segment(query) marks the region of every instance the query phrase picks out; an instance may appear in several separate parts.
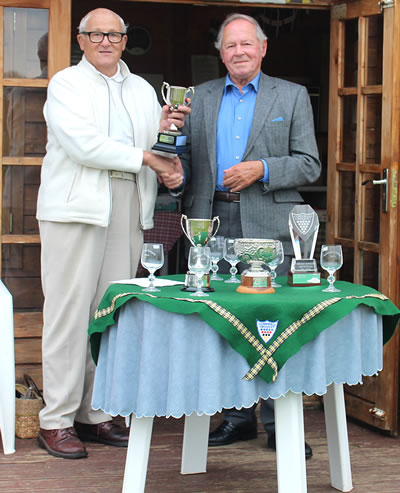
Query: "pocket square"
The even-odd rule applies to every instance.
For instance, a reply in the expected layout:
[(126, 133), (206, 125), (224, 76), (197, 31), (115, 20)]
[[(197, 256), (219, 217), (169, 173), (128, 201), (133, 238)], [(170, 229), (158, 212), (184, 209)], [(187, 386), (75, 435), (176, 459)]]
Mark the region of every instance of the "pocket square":
[(272, 122), (282, 121), (284, 120), (282, 116), (272, 119)]

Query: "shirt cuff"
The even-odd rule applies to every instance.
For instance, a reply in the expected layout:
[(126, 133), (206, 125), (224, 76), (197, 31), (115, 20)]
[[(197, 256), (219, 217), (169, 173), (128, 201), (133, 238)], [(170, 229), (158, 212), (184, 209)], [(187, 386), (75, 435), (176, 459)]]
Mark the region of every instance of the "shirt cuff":
[(268, 164), (265, 159), (261, 159), (259, 160), (263, 163), (264, 169), (264, 177), (258, 180), (265, 183), (267, 183), (269, 182), (269, 169)]

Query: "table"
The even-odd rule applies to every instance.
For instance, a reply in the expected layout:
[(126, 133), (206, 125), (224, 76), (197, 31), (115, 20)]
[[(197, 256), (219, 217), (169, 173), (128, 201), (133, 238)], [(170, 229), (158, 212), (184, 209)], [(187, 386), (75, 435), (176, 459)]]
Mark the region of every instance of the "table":
[[(352, 484), (343, 391), (343, 383), (355, 384), (362, 381), (362, 375), (373, 375), (382, 368), (382, 350), (383, 330), (382, 317), (371, 308), (361, 304), (320, 333), (288, 359), (279, 372), (275, 382), (269, 383), (260, 375), (249, 381), (242, 380), (249, 370), (249, 363), (222, 337), (196, 314), (179, 314), (159, 309), (150, 303), (133, 298), (118, 309), (117, 321), (102, 334), (93, 398), (93, 407), (114, 415), (129, 416), (133, 414), (124, 478), (124, 492), (144, 492), (153, 416), (181, 417), (185, 414), (185, 426), (181, 473), (206, 472), (209, 417), (224, 408), (250, 406), (260, 398), (275, 398), (278, 483), (279, 493), (307, 492), (305, 462), (302, 393), (324, 395), (325, 413), (332, 485), (342, 491), (350, 491)], [(122, 286), (121, 291), (137, 291), (135, 287)], [(393, 313), (399, 312), (392, 307)]]
[(13, 303), (11, 295), (0, 279), (0, 307), (1, 321), (0, 325), (1, 329), (0, 358), (0, 428), (2, 439), (4, 454), (15, 453), (15, 371), (13, 309)]

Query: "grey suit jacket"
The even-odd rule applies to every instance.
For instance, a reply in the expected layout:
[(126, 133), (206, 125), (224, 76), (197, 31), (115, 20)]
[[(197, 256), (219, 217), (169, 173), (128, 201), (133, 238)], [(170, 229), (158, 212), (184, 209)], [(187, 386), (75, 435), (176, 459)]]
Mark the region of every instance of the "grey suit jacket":
[[(288, 217), (293, 206), (304, 201), (295, 187), (313, 183), (320, 175), (320, 163), (315, 139), (312, 110), (308, 93), (304, 87), (284, 80), (273, 78), (261, 73), (253, 122), (243, 161), (266, 159), (269, 169), (269, 183), (256, 182), (241, 192), (240, 208), (243, 237), (279, 239), (284, 242), (286, 254), (290, 245)], [(190, 218), (210, 218), (212, 214), (213, 198), (216, 186), (216, 142), (218, 113), (225, 85), (225, 77), (196, 86), (192, 102), (192, 113), (187, 117), (183, 133), (187, 135), (188, 151), (181, 158), (185, 173), (185, 185), (183, 203), (183, 211)]]

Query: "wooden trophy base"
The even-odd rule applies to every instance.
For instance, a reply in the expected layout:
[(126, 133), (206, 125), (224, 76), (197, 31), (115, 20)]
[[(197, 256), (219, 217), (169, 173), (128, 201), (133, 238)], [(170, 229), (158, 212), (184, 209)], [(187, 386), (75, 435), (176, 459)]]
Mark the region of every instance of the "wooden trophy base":
[(241, 285), (235, 290), (240, 293), (251, 294), (270, 294), (275, 292), (275, 289), (271, 285), (271, 280), (269, 276), (261, 276), (241, 275)]

